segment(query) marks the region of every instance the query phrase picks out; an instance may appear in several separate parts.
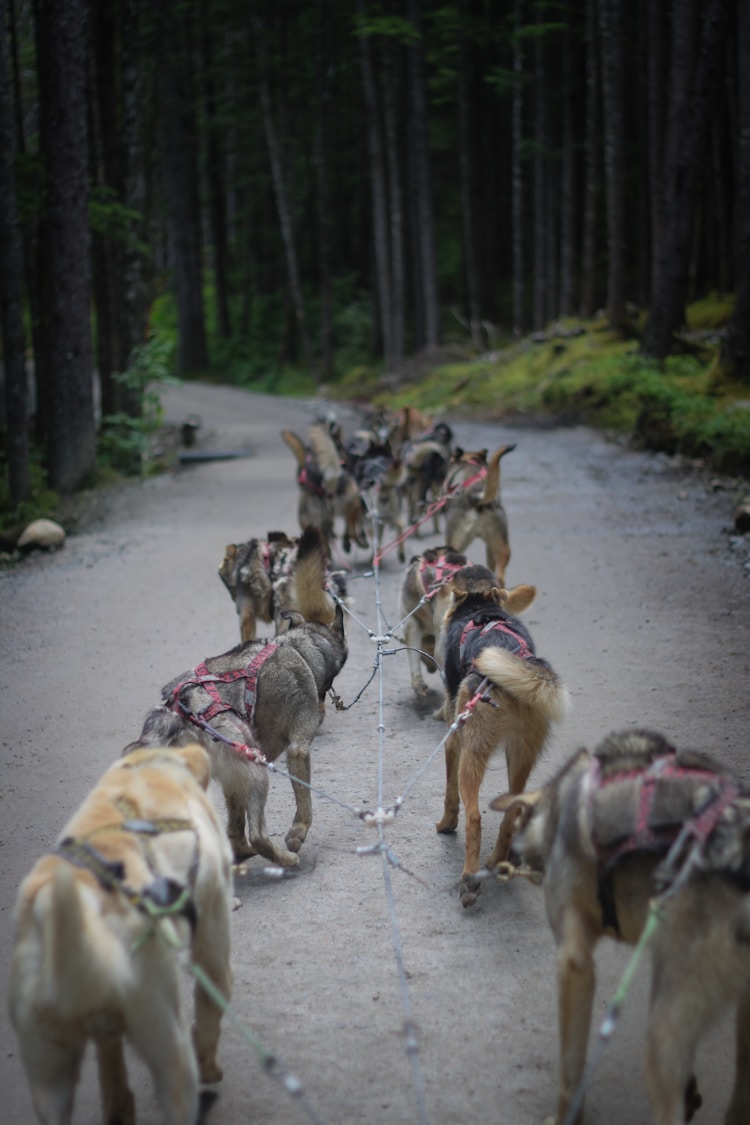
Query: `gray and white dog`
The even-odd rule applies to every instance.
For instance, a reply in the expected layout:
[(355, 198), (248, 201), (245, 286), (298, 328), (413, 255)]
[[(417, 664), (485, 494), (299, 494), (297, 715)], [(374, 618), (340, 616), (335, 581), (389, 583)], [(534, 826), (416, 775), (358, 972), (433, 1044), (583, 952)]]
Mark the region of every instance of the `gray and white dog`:
[[(212, 776), (222, 785), (227, 805), (228, 836), (238, 862), (256, 853), (281, 866), (294, 866), (312, 822), (310, 746), (322, 719), (324, 697), (348, 657), (341, 608), (337, 605), (332, 625), (306, 621), (297, 613), (288, 613), (289, 630), (270, 641), (248, 641), (171, 680), (162, 690), (162, 704), (148, 712), (139, 738), (125, 749), (124, 754), (144, 746), (179, 746), (199, 740), (211, 757)], [(269, 839), (264, 813), (268, 790), (268, 769), (258, 757), (274, 763), (284, 752), (295, 795), (296, 813), (283, 848)]]

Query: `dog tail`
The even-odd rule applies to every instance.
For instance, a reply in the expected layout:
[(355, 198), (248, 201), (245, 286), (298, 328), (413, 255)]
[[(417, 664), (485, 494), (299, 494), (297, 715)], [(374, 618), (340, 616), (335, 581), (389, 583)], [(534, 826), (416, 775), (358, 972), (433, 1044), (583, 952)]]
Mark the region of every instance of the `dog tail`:
[(326, 480), (336, 479), (341, 474), (341, 460), (339, 451), (327, 428), (319, 424), (314, 424), (309, 427), (308, 436), (310, 447), (314, 455), (317, 466)]
[(326, 589), (327, 565), (328, 552), (325, 540), (319, 529), (311, 526), (304, 530), (299, 541), (293, 575), (294, 586), (293, 599), (296, 607), (307, 621), (316, 621), (328, 625), (333, 622), (335, 614), (335, 603)]
[(499, 647), (493, 646), (481, 651), (474, 660), (474, 666), (479, 673), (507, 692), (520, 703), (541, 713), (549, 721), (561, 721), (567, 713), (570, 704), (568, 692), (557, 673), (545, 662), (536, 658), (523, 659)]
[(306, 459), (306, 452), (304, 444), (297, 434), (289, 430), (282, 430), (281, 433), (282, 438), (292, 451), (296, 459), (300, 470), (304, 467)]
[(478, 505), (492, 504), (496, 499), (500, 483), (500, 467), (499, 463), (502, 457), (516, 448), (515, 443), (498, 448), (491, 456), (488, 463), (488, 471), (485, 480), (484, 492)]
[[(45, 920), (42, 977), (43, 984), (39, 1007), (53, 1009), (62, 1020), (72, 1020), (81, 1014), (82, 1009), (97, 1009), (111, 989), (111, 981), (119, 978), (120, 960), (126, 955), (109, 930), (101, 925), (99, 907), (86, 902), (87, 889), (80, 886), (73, 867), (66, 861), (59, 861), (49, 888), (50, 901)], [(93, 909), (97, 917), (89, 918)]]

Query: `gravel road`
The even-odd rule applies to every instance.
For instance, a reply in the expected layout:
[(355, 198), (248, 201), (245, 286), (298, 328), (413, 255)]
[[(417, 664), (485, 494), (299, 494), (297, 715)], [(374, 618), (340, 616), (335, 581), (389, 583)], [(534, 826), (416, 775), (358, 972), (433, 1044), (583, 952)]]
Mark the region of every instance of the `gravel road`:
[[(328, 713), (313, 750), (313, 784), (336, 801), (314, 798), (314, 822), (296, 873), (280, 881), (262, 879), (258, 858), (236, 875), (233, 951), (236, 1017), (302, 1082), (307, 1104), (264, 1071), (255, 1052), (234, 1028), (226, 1025), (220, 1052), (225, 1077), (214, 1100), (206, 1097), (202, 1119), (210, 1125), (292, 1125), (312, 1118), (330, 1125), (389, 1123), (515, 1125), (539, 1124), (555, 1105), (557, 1042), (553, 945), (537, 887), (488, 881), (475, 909), (461, 910), (457, 890), (464, 838), (437, 836), (434, 826), (443, 806), (442, 727), (412, 697), (405, 653), (384, 656), (381, 672), (350, 710)], [(18, 884), (104, 769), (135, 735), (166, 681), (240, 640), (235, 610), (216, 573), (226, 546), (274, 528), (297, 531), (293, 458), (278, 434), (285, 426), (303, 434), (321, 404), (276, 399), (224, 387), (189, 384), (164, 392), (166, 419), (178, 426), (189, 413), (201, 416), (200, 448), (244, 455), (201, 463), (97, 497), (86, 522), (57, 555), (36, 554), (0, 574), (0, 743), (0, 953), (8, 966), (13, 902)], [(610, 730), (650, 725), (680, 744), (708, 750), (750, 777), (747, 754), (750, 593), (747, 543), (731, 533), (732, 494), (699, 471), (613, 444), (588, 429), (519, 429), (449, 420), (466, 449), (518, 442), (503, 462), (502, 494), (509, 518), (512, 554), (507, 581), (535, 583), (538, 598), (525, 616), (539, 651), (564, 676), (573, 700), (572, 713), (552, 739), (529, 784), (542, 783), (582, 744), (592, 748)], [(621, 1023), (595, 1076), (588, 1102), (590, 1122), (631, 1125), (649, 1120), (641, 1068), (648, 971), (644, 964), (631, 990)], [(388, 629), (396, 622), (401, 565), (387, 554), (379, 578), (350, 579), (349, 660), (335, 687), (348, 704), (372, 674), (380, 628), (376, 594)], [(719, 1122), (729, 1095), (733, 1057), (731, 1020), (726, 1019), (707, 1037), (696, 1067), (705, 1101), (697, 1125)], [(3, 1009), (0, 1025), (0, 1121), (20, 1125), (33, 1120), (16, 1044)], [(408, 789), (408, 796), (386, 836), (396, 867), (367, 850), (377, 836), (344, 806), (388, 807)], [(601, 1017), (627, 962), (627, 949), (601, 943), (595, 1024)], [(282, 838), (291, 822), (291, 786), (279, 777), (271, 778), (268, 827)], [(87, 1054), (74, 1119), (80, 1125), (100, 1121), (92, 1053)], [(160, 1121), (149, 1077), (135, 1060), (132, 1073), (140, 1123)], [(481, 790), (487, 838), (498, 820), (486, 803), (507, 786), (504, 763), (495, 759)], [(354, 568), (366, 570), (368, 555), (355, 547)], [(408, 1051), (404, 1028), (413, 1024), (416, 1050)], [(355, 423), (350, 409), (340, 408), (345, 430)]]

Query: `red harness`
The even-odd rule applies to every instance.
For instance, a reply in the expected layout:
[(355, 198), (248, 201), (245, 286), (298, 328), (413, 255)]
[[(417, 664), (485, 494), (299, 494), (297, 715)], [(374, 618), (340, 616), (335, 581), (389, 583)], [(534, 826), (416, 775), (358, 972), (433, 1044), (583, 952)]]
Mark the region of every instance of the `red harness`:
[(499, 619), (490, 621), (482, 625), (470, 620), (464, 625), (459, 642), (459, 660), (464, 664), (464, 651), (471, 637), (476, 633), (479, 638), (493, 631), (501, 632), (511, 639), (514, 643), (512, 648), (507, 651), (523, 660), (535, 656), (525, 639), (514, 630), (506, 621)]
[(432, 563), (423, 558), (419, 567), (419, 574), (422, 586), (425, 591), (425, 596), (429, 599), (435, 596), (439, 589), (454, 577), (456, 573), (465, 568), (465, 564), (447, 563), (445, 555), (441, 555)]
[[(205, 661), (201, 662), (188, 677), (178, 683), (164, 702), (165, 706), (178, 713), (201, 729), (206, 731), (214, 738), (226, 742), (253, 760), (262, 760), (263, 756), (260, 751), (233, 740), (228, 739), (211, 728), (210, 724), (216, 715), (229, 711), (237, 714), (233, 706), (221, 698), (217, 683), (231, 683), (241, 679), (246, 681), (244, 699), (244, 713), (239, 716), (248, 722), (252, 722), (256, 699), (258, 673), (263, 664), (278, 647), (276, 643), (269, 643), (256, 653), (245, 668), (217, 674), (209, 673)], [(211, 696), (211, 702), (197, 712), (190, 711), (180, 700), (180, 693), (185, 686), (200, 686)]]
[(324, 487), (313, 482), (308, 471), (308, 465), (306, 464), (300, 470), (297, 477), (297, 482), (300, 487), (320, 496), (324, 495)]

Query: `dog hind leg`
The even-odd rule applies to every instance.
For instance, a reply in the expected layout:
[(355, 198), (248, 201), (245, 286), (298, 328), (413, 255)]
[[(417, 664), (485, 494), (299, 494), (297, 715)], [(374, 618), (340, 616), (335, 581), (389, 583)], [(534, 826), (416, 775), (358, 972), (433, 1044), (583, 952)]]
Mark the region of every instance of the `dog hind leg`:
[(296, 811), (293, 824), (285, 838), (287, 846), (291, 852), (298, 853), (312, 825), (312, 805), (310, 788), (311, 770), (310, 747), (306, 741), (300, 740), (289, 744), (286, 753), (287, 764), (290, 775), (307, 784), (301, 785), (292, 780), (296, 803)]
[[(217, 895), (215, 903), (206, 905), (196, 928), (192, 948), (192, 958), (207, 975), (228, 1003), (232, 992), (232, 973), (230, 965), (230, 931), (229, 918), (222, 896)], [(193, 1043), (201, 1082), (214, 1083), (221, 1080), (223, 1073), (216, 1056), (223, 1013), (208, 995), (201, 983), (197, 980), (194, 992), (195, 1021), (192, 1032)]]
[[(557, 970), (559, 1038), (560, 1042), (560, 1067), (556, 1125), (563, 1125), (583, 1075), (595, 987), (595, 975), (593, 949), (598, 936), (575, 909), (565, 909), (556, 935), (558, 939)], [(572, 1125), (583, 1125), (583, 1111), (582, 1107)]]
[(741, 1125), (750, 1120), (750, 992), (744, 991), (739, 998), (736, 1015), (736, 1060), (735, 1083), (731, 1101), (726, 1114), (725, 1125)]
[(128, 1084), (122, 1038), (97, 1042), (96, 1052), (103, 1120), (109, 1125), (135, 1125), (135, 1100)]
[(22, 1048), (23, 1060), (37, 1117), (45, 1125), (68, 1125), (72, 1120), (76, 1086), (78, 1081), (85, 1043), (74, 1042), (65, 1046), (54, 1044), (45, 1039), (39, 1041), (30, 1049)]
[(240, 862), (256, 854), (252, 846), (248, 843), (245, 826), (246, 818), (246, 802), (244, 794), (225, 788), (224, 792), (227, 811), (227, 833), (236, 862)]
[[(446, 834), (455, 832), (458, 824), (459, 808), (458, 772), (461, 749), (461, 736), (459, 732), (455, 732), (446, 740), (445, 748), (446, 785), (443, 816), (436, 826), (437, 833)], [(446, 711), (450, 705), (446, 703)]]
[[(166, 1125), (194, 1125), (198, 1114), (198, 1069), (190, 1033), (181, 1021), (179, 989), (175, 980), (169, 1003), (165, 1006), (163, 1000), (163, 989), (153, 992), (160, 1002), (151, 1004), (140, 997), (137, 1012), (131, 1010), (128, 1021), (128, 1032), (135, 1048), (151, 1072)], [(161, 980), (170, 973), (170, 968), (164, 966)]]

